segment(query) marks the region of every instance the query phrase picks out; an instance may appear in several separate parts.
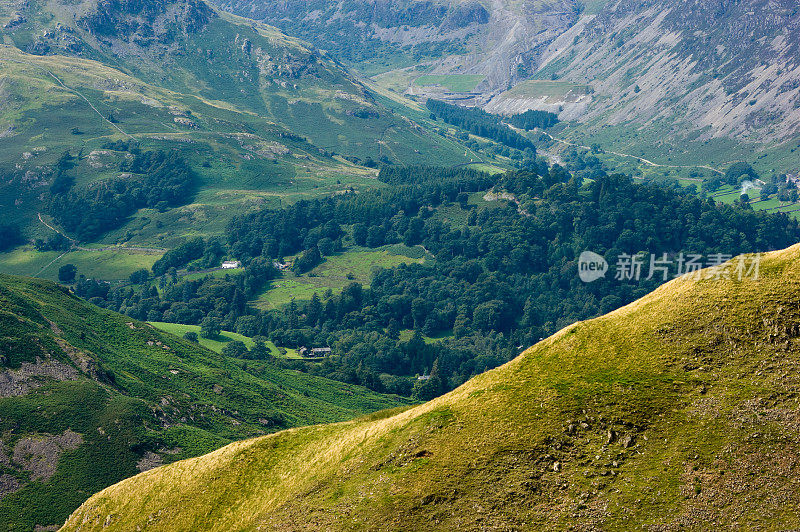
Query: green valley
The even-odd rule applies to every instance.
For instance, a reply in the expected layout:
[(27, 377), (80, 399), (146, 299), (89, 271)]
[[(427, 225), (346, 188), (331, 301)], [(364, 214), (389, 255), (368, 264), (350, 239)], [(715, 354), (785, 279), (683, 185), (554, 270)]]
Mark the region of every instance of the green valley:
[(278, 368), (268, 360), (234, 360), (144, 323), (94, 307), (51, 282), (1, 275), (0, 280), (0, 510), (0, 527), (4, 530), (31, 530), (36, 526), (59, 525), (88, 495), (135, 473), (165, 463), (206, 453), (234, 440), (309, 423), (339, 421), (379, 409), (408, 404), (407, 399), (379, 395), (357, 387)]

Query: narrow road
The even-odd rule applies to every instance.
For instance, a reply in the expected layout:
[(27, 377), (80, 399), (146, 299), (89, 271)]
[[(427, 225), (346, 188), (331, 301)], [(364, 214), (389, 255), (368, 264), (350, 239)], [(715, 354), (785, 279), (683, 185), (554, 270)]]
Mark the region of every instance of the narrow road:
[[(656, 163), (650, 160), (641, 157), (608, 150), (604, 150), (605, 152), (622, 157), (632, 158), (653, 167), (660, 168), (669, 168), (680, 169), (699, 168), (706, 169), (722, 175), (725, 173), (720, 170), (706, 165), (669, 165)], [(534, 131), (540, 132), (547, 136), (552, 140), (559, 143), (570, 146), (585, 149), (591, 151), (591, 147), (577, 144), (557, 138), (545, 131), (538, 128)], [(513, 129), (518, 130), (516, 129), (509, 125)]]

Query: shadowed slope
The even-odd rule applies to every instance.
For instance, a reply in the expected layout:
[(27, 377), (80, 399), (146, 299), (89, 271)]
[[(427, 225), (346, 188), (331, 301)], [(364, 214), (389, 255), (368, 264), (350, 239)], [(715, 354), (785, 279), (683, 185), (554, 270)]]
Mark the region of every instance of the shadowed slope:
[(69, 294), (68, 290), (50, 282), (0, 275), (0, 530), (13, 531), (60, 525), (89, 495), (113, 483), (160, 464), (204, 454), (233, 441), (303, 424), (339, 421), (379, 409), (406, 404), (403, 398), (379, 395), (365, 389), (277, 368), (268, 361), (238, 360), (226, 357), (121, 315), (98, 308)]

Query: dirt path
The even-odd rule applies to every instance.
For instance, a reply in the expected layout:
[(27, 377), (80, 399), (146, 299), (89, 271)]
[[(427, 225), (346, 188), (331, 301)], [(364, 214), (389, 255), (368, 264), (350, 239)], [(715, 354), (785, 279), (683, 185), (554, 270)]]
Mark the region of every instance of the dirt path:
[(39, 69), (45, 72), (56, 81), (57, 84), (66, 90), (75, 94), (85, 101), (98, 116), (126, 137), (133, 139), (133, 136), (125, 132), (116, 124), (112, 122), (105, 116), (81, 93), (77, 90), (69, 87), (51, 71), (37, 64), (20, 60), (5, 58), (0, 58), (0, 61), (6, 61), (29, 66)]
[[(716, 168), (705, 165), (669, 165), (656, 163), (650, 160), (641, 157), (608, 150), (603, 150), (607, 153), (622, 157), (632, 158), (653, 167), (660, 168), (669, 168), (680, 169), (699, 168), (706, 169), (722, 175), (725, 173)], [(540, 132), (547, 136), (554, 141), (569, 146), (585, 149), (591, 151), (591, 147), (570, 142), (555, 137), (546, 131), (537, 128), (535, 131)], [(703, 181), (700, 179), (695, 179), (698, 181)], [(509, 125), (512, 129), (516, 129)]]

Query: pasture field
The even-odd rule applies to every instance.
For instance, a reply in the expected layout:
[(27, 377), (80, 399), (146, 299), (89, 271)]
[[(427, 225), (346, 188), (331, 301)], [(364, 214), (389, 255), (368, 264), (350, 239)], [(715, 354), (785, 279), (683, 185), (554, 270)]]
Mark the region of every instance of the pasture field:
[(328, 257), (324, 262), (305, 274), (297, 275), (291, 272), (285, 272), (283, 277), (272, 281), (266, 290), (254, 300), (253, 304), (259, 309), (273, 309), (289, 303), (293, 300), (310, 300), (316, 292), (322, 297), (325, 291), (330, 290), (334, 293), (340, 292), (344, 287), (353, 282), (358, 282), (365, 286), (369, 284), (373, 273), (377, 269), (394, 267), (402, 264), (423, 263), (425, 252), (420, 248), (409, 248), (405, 246), (395, 245), (372, 250), (365, 248), (358, 248)]

